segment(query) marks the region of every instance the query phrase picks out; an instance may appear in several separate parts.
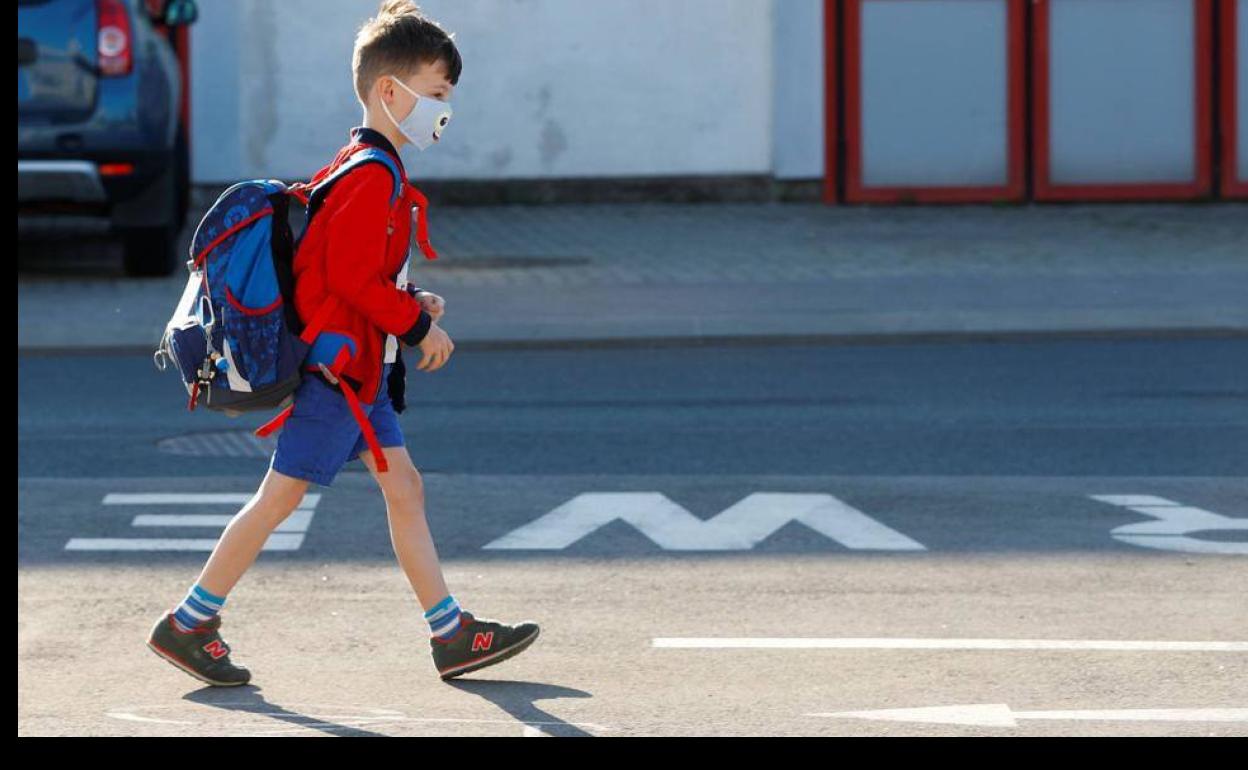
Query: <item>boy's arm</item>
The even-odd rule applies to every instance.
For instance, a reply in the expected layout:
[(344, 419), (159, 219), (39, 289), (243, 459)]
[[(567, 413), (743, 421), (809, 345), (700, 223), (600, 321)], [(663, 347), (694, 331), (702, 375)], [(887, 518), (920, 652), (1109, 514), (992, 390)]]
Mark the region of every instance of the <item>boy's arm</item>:
[(407, 346), (416, 346), (428, 333), (432, 319), (421, 303), (386, 277), (384, 270), (387, 247), (387, 225), (393, 183), (391, 174), (383, 167), (370, 164), (357, 169), (338, 182), (326, 202), (326, 269), (328, 290), (387, 333), (399, 337)]

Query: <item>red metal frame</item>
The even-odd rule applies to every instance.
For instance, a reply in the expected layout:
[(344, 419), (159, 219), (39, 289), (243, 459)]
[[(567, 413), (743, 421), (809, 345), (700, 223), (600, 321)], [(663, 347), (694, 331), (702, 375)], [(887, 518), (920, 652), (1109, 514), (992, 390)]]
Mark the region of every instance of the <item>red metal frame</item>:
[[(1023, 200), (1025, 193), (1025, 9), (1024, 0), (999, 0), (1007, 3), (1008, 117), (1007, 182), (1002, 186), (866, 187), (862, 181), (861, 65), (861, 7), (866, 0), (846, 0), (845, 33), (846, 58), (845, 71), (845, 102), (847, 147), (846, 200), (856, 203), (885, 203), (908, 202), (961, 203)], [(873, 2), (887, 2), (887, 0), (869, 0)]]
[(1222, 144), (1222, 195), (1229, 198), (1248, 198), (1248, 179), (1238, 179), (1236, 175), (1239, 148), (1237, 144), (1239, 113), (1236, 95), (1238, 70), (1237, 31), (1237, 0), (1221, 0), (1221, 122)]
[(189, 26), (183, 25), (178, 27), (176, 32), (179, 63), (182, 77), (182, 93), (180, 109), (182, 120), (187, 132), (187, 144), (189, 149), (192, 134), (190, 120), (191, 85), (190, 72), (190, 41)]
[(1195, 28), (1195, 102), (1194, 106), (1196, 175), (1191, 182), (1165, 183), (1053, 184), (1050, 180), (1050, 152), (1049, 45), (1050, 39), (1049, 0), (1033, 0), (1034, 13), (1033, 78), (1033, 125), (1036, 200), (1049, 201), (1097, 200), (1188, 199), (1207, 196), (1211, 193), (1212, 103), (1211, 84), (1212, 0), (1193, 0)]
[(837, 203), (838, 153), (838, 66), (839, 48), (837, 22), (839, 6), (839, 0), (823, 0), (824, 28), (824, 95), (825, 109), (824, 113), (825, 127), (825, 172), (823, 192), (823, 203), (828, 204)]

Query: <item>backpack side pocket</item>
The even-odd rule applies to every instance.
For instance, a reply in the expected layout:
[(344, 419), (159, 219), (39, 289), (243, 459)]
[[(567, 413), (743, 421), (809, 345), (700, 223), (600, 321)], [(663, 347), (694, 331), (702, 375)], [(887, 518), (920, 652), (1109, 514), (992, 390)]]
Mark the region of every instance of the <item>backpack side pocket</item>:
[(227, 301), (224, 307), (224, 326), (232, 361), (237, 373), (254, 389), (277, 383), (282, 377), (282, 370), (293, 370), (298, 363), (292, 363), (295, 357), (286, 329), (281, 300), (264, 309), (252, 309), (242, 305), (227, 289)]

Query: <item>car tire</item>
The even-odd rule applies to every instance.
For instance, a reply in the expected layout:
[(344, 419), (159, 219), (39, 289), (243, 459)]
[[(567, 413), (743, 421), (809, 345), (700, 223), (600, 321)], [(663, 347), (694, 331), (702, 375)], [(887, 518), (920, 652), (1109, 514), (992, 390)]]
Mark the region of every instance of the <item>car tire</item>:
[(161, 277), (171, 275), (176, 268), (176, 247), (179, 230), (171, 226), (163, 227), (137, 228), (123, 232), (123, 266), (125, 275), (133, 277)]

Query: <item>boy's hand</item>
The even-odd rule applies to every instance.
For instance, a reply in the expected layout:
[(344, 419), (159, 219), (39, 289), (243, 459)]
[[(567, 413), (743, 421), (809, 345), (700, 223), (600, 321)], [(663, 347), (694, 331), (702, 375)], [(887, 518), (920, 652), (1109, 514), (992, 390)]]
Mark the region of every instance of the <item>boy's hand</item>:
[(454, 349), (454, 345), (447, 333), (435, 323), (431, 323), (429, 330), (423, 340), (419, 343), (419, 347), (423, 354), (417, 368), (423, 371), (430, 372), (435, 371), (443, 366), (449, 358)]

